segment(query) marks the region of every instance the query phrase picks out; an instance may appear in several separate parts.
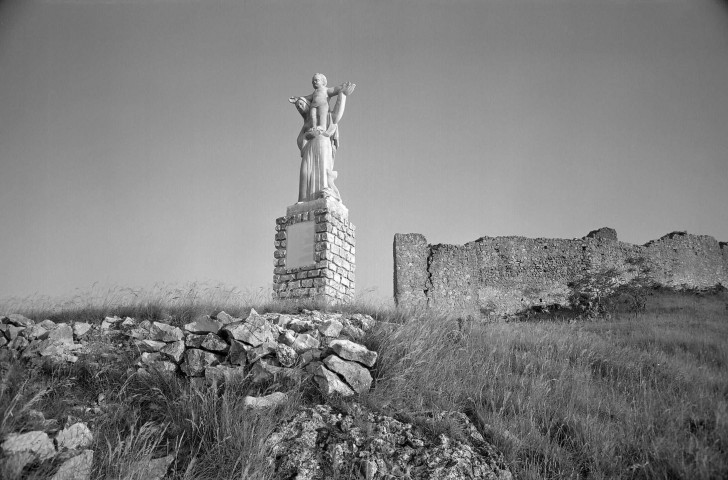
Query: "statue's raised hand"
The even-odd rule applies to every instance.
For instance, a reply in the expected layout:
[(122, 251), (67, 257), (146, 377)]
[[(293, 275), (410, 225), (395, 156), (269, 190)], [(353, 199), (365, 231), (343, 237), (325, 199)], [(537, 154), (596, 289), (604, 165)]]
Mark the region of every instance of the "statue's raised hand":
[(295, 104), (298, 98), (299, 97), (289, 97), (288, 101)]
[(356, 86), (356, 84), (350, 82), (346, 82), (342, 84), (342, 93), (347, 96), (351, 94), (354, 90)]

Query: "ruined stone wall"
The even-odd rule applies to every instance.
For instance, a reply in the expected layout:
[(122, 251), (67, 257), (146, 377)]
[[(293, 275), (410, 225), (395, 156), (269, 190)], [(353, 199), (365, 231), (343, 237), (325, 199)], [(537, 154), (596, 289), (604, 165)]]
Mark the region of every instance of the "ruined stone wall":
[(581, 239), (557, 239), (514, 237), (485, 237), (463, 245), (428, 245), (425, 238), (418, 234), (397, 234), (394, 241), (395, 299), (398, 304), (406, 306), (424, 305), (471, 314), (512, 314), (535, 306), (566, 305), (572, 290), (569, 283), (614, 269), (619, 282), (626, 282), (638, 276), (665, 286), (681, 288), (707, 288), (719, 284), (728, 285), (728, 247), (709, 236), (699, 236), (678, 232), (670, 234), (641, 246), (618, 241), (613, 229), (600, 229)]

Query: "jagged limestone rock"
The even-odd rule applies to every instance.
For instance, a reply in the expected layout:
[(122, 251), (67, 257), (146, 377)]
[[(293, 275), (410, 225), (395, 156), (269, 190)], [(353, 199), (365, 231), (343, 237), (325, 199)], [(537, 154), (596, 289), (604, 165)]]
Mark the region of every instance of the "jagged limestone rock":
[(308, 350), (320, 347), (320, 341), (311, 335), (303, 333), (305, 334), (299, 334), (291, 346), (296, 352), (296, 353), (301, 354)]
[(312, 369), (314, 375), (314, 379), (316, 383), (325, 395), (329, 395), (338, 394), (344, 396), (352, 396), (355, 392), (335, 373), (326, 368), (323, 364), (319, 363), (316, 367)]
[(247, 351), (252, 348), (237, 340), (231, 339), (230, 344), (230, 348), (228, 354), (227, 361), (233, 365), (241, 365), (243, 366), (247, 364)]
[(21, 454), (26, 453), (31, 455), (31, 460), (38, 460), (43, 461), (52, 458), (57, 454), (53, 442), (45, 432), (39, 431), (32, 431), (20, 434), (14, 433), (9, 434), (1, 446), (3, 452), (7, 455)]
[(55, 438), (56, 443), (59, 450), (65, 449), (70, 450), (86, 448), (91, 445), (93, 441), (93, 437), (92, 433), (85, 423), (78, 422), (60, 431)]
[(347, 360), (358, 362), (369, 367), (373, 367), (377, 358), (377, 353), (369, 350), (364, 346), (345, 339), (335, 340), (330, 342), (329, 347), (340, 357)]
[(319, 480), (329, 478), (347, 478), (351, 476), (375, 479), (400, 478), (442, 480), (480, 479), (493, 480), (512, 480), (512, 475), (505, 465), (502, 455), (486, 442), (463, 414), (456, 414), (451, 420), (460, 423), (465, 436), (461, 441), (443, 435), (433, 438), (414, 426), (400, 422), (391, 417), (371, 413), (354, 402), (347, 408), (349, 412), (340, 412), (328, 405), (304, 408), (290, 421), (276, 430), (266, 441), (266, 446), (270, 448), (269, 461), (275, 468), (275, 478), (295, 478), (299, 480)]
[(152, 340), (135, 340), (134, 345), (142, 352), (158, 352), (167, 345), (165, 342)]
[(194, 334), (205, 335), (209, 333), (217, 334), (220, 330), (224, 323), (219, 320), (213, 319), (206, 315), (202, 315), (195, 318), (193, 322), (184, 325), (184, 330)]
[(256, 347), (251, 347), (247, 352), (247, 363), (252, 364), (265, 357), (271, 356), (275, 354), (277, 350), (278, 344), (274, 342), (265, 342), (260, 345)]
[(343, 324), (335, 319), (328, 319), (318, 326), (318, 331), (326, 337), (331, 337), (333, 338), (338, 337), (340, 333), (343, 328)]
[(88, 323), (82, 322), (75, 322), (73, 325), (72, 330), (73, 328), (73, 333), (77, 339), (83, 336), (90, 331), (92, 326)]
[(229, 349), (229, 345), (221, 338), (217, 335), (213, 333), (208, 333), (204, 338), (201, 344), (201, 348), (218, 353), (223, 354), (227, 353)]
[(298, 359), (298, 355), (293, 348), (284, 344), (279, 343), (276, 347), (276, 356), (280, 364), (284, 367), (293, 367), (296, 363)]
[(7, 323), (17, 326), (24, 327), (28, 327), (34, 324), (34, 321), (20, 314), (11, 314), (5, 317)]
[(206, 367), (218, 365), (223, 361), (223, 357), (219, 355), (198, 349), (190, 348), (185, 351), (184, 360), (180, 367), (183, 372), (188, 376), (193, 377), (203, 376), (205, 372)]
[(223, 330), (229, 337), (255, 347), (259, 346), (265, 342), (275, 342), (278, 334), (271, 324), (264, 319), (261, 321), (256, 321), (253, 323), (233, 323), (224, 327)]
[(159, 351), (162, 355), (170, 359), (176, 363), (180, 363), (183, 357), (185, 350), (185, 342), (181, 340), (180, 341), (168, 343), (162, 348)]
[(287, 394), (280, 392), (276, 392), (265, 396), (260, 397), (246, 396), (243, 400), (243, 405), (248, 408), (257, 409), (262, 409), (274, 407), (283, 403), (287, 400)]
[(372, 378), (368, 370), (361, 365), (355, 362), (346, 361), (335, 355), (331, 355), (322, 360), (325, 366), (332, 371), (342, 376), (348, 385), (357, 393), (362, 393), (369, 390), (372, 382)]
[(184, 339), (184, 332), (180, 328), (167, 324), (159, 322), (153, 322), (152, 326), (150, 329), (150, 336), (152, 340), (160, 341), (168, 343), (178, 341)]

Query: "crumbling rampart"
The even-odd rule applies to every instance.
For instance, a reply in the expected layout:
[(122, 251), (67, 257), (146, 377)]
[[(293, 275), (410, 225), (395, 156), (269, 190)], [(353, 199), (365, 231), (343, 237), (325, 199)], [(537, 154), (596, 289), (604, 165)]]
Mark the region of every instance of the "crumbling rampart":
[(441, 307), (457, 313), (510, 315), (536, 306), (566, 305), (573, 291), (570, 284), (611, 270), (617, 282), (625, 283), (636, 278), (671, 288), (709, 288), (719, 284), (728, 285), (728, 244), (720, 242), (709, 236), (674, 232), (640, 246), (618, 241), (614, 229), (602, 228), (580, 239), (556, 239), (515, 237), (484, 237), (464, 245), (430, 245), (422, 234), (396, 234), (394, 240), (394, 296), (398, 305)]

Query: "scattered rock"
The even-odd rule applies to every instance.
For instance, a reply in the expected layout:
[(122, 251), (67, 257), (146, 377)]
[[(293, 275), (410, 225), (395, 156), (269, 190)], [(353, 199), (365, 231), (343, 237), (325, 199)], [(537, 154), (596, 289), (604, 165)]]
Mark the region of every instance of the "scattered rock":
[(321, 359), (322, 350), (318, 349), (312, 349), (305, 352), (299, 356), (299, 365), (302, 369), (304, 367), (313, 361)]
[(363, 330), (357, 327), (347, 320), (344, 322), (344, 326), (341, 332), (348, 337), (353, 340), (360, 340), (364, 338), (366, 334)]
[(59, 450), (65, 449), (72, 450), (81, 448), (85, 448), (91, 445), (93, 441), (93, 436), (91, 432), (85, 424), (80, 422), (72, 425), (71, 426), (60, 431), (56, 437), (56, 443)]
[(335, 340), (330, 342), (329, 347), (340, 357), (347, 360), (358, 362), (369, 367), (373, 367), (376, 362), (377, 357), (377, 353), (369, 350), (365, 347), (361, 345), (348, 340), (342, 339), (344, 340)]
[(90, 480), (94, 454), (93, 450), (84, 450), (82, 453), (67, 460), (62, 464), (51, 480)]
[(55, 343), (70, 344), (74, 343), (73, 342), (73, 330), (71, 326), (65, 323), (59, 323), (56, 328), (49, 333), (47, 339)]
[(246, 323), (230, 324), (224, 327), (223, 330), (230, 337), (234, 339), (245, 343), (255, 347), (267, 342), (275, 342), (278, 335), (271, 324), (263, 319), (263, 323), (257, 322), (253, 324)]
[(185, 338), (184, 342), (185, 342), (186, 347), (191, 348), (201, 348), (202, 343), (205, 339), (205, 335), (199, 334), (188, 334)]
[(49, 319), (46, 319), (41, 322), (38, 324), (47, 330), (50, 331), (56, 328), (56, 323)]
[(222, 356), (213, 353), (198, 349), (186, 349), (184, 356), (184, 360), (180, 367), (187, 376), (194, 377), (204, 375), (205, 368), (209, 366), (214, 366), (220, 364), (224, 360)]
[(463, 415), (454, 418), (460, 425), (467, 438), (456, 440), (442, 434), (434, 440), (417, 428), (388, 416), (373, 414), (354, 402), (347, 413), (338, 412), (328, 405), (305, 408), (290, 421), (285, 423), (268, 438), (265, 445), (270, 448), (269, 461), (275, 468), (274, 477), (279, 478), (294, 478), (301, 480), (348, 477), (385, 479), (390, 478), (435, 479), (441, 480), (478, 479), (511, 480), (512, 476), (502, 457), (475, 429)]
[(211, 385), (227, 383), (233, 381), (241, 381), (245, 376), (244, 368), (240, 367), (233, 367), (222, 365), (206, 367), (204, 374), (206, 382)]
[[(184, 330), (194, 334), (205, 335), (209, 333), (218, 334), (223, 324), (222, 321), (213, 319), (208, 315), (202, 315), (197, 317), (196, 317), (194, 321), (185, 325)], [(226, 312), (220, 312), (223, 314)]]
[(75, 338), (79, 338), (83, 336), (91, 330), (91, 326), (89, 323), (81, 322), (76, 322), (73, 326), (73, 334), (77, 337)]
[(178, 341), (184, 339), (184, 333), (180, 328), (167, 324), (159, 322), (153, 322), (150, 332), (151, 339), (168, 343)]
[(36, 322), (22, 315), (18, 314), (11, 314), (5, 317), (7, 323), (24, 328), (32, 325)]
[(132, 328), (136, 325), (136, 321), (132, 318), (130, 317), (126, 317), (121, 324), (122, 329), (123, 328)]
[(47, 330), (41, 326), (36, 324), (26, 328), (20, 333), (24, 336), (29, 340), (44, 340), (48, 338), (49, 334)]
[(316, 329), (316, 326), (311, 320), (294, 318), (287, 323), (286, 328), (293, 331), (297, 333), (302, 333), (314, 330)]
[(162, 359), (162, 355), (158, 352), (145, 352), (141, 354), (139, 363), (142, 364), (149, 365)]
[(150, 339), (150, 334), (149, 330), (139, 326), (139, 327), (131, 329), (125, 332), (126, 336), (140, 340)]
[(349, 321), (356, 327), (366, 332), (370, 331), (377, 323), (371, 316), (357, 313), (348, 316)]
[(339, 337), (340, 333), (343, 328), (343, 324), (337, 320), (331, 319), (324, 322), (320, 325), (318, 327), (319, 332), (326, 337)]
[(7, 339), (11, 341), (18, 337), (20, 333), (20, 332), (24, 331), (26, 327), (19, 327), (12, 324), (10, 324), (6, 326), (5, 331), (5, 335)]
[(2, 444), (2, 450), (7, 455), (27, 453), (31, 455), (33, 460), (38, 460), (42, 461), (55, 457), (56, 451), (52, 441), (45, 432), (39, 431), (32, 431), (27, 433), (17, 434), (9, 434), (7, 438)]
[(24, 350), (29, 344), (29, 341), (23, 337), (18, 336), (11, 341), (10, 340), (8, 347), (13, 350), (20, 352)]
[(111, 328), (111, 326), (121, 321), (121, 320), (122, 319), (117, 316), (112, 317), (106, 316), (108, 317), (105, 317), (101, 324), (101, 329), (103, 330), (107, 330)]
[(288, 396), (284, 393), (276, 392), (266, 396), (258, 397), (246, 396), (243, 400), (243, 406), (254, 409), (263, 409), (277, 406), (286, 402)]
[(213, 333), (208, 333), (204, 338), (201, 344), (201, 348), (210, 351), (221, 353), (227, 353), (229, 349), (229, 345), (220, 337)]
[(276, 355), (279, 362), (283, 367), (293, 367), (296, 363), (298, 359), (298, 355), (294, 349), (284, 344), (277, 344), (276, 351)]
[(137, 348), (142, 352), (158, 352), (168, 344), (164, 342), (152, 340), (135, 340), (134, 343)]
[(329, 395), (338, 394), (344, 396), (350, 396), (354, 395), (354, 391), (340, 379), (338, 375), (326, 368), (323, 364), (319, 364), (313, 372), (314, 374), (314, 380), (325, 395)]
[[(222, 325), (224, 325), (235, 322), (240, 320), (230, 315), (223, 311), (221, 311), (215, 316), (218, 321), (222, 323)], [(218, 332), (214, 332), (212, 333), (216, 333)]]
[(275, 366), (270, 364), (265, 360), (261, 360), (254, 364), (250, 371), (250, 375), (253, 383), (258, 384), (266, 382), (278, 382), (295, 384), (301, 382), (303, 375), (300, 369), (293, 369)]
[(292, 331), (287, 329), (283, 329), (285, 330), (279, 335), (278, 340), (279, 343), (284, 344), (288, 346), (292, 346), (295, 341), (296, 337), (296, 334)]
[(335, 355), (330, 355), (323, 360), (324, 365), (332, 371), (341, 375), (349, 386), (357, 393), (362, 393), (369, 390), (372, 382), (372, 378), (368, 370), (358, 363), (346, 361)]
[(276, 324), (282, 327), (286, 328), (292, 319), (293, 318), (289, 315), (283, 314), (279, 314), (276, 320)]
[(320, 342), (314, 337), (308, 334), (299, 334), (291, 346), (296, 352), (296, 353), (301, 354), (308, 350), (320, 347)]
[(243, 343), (236, 340), (232, 339), (230, 345), (227, 361), (233, 365), (246, 365), (247, 361), (247, 350), (252, 347), (247, 346)]
[(266, 342), (256, 347), (248, 348), (247, 355), (247, 362), (252, 364), (258, 361), (259, 359), (276, 354), (277, 350), (278, 344), (274, 342)]
[(181, 340), (180, 341), (168, 343), (162, 348), (159, 351), (162, 355), (170, 359), (176, 363), (181, 362), (185, 351), (185, 342)]

